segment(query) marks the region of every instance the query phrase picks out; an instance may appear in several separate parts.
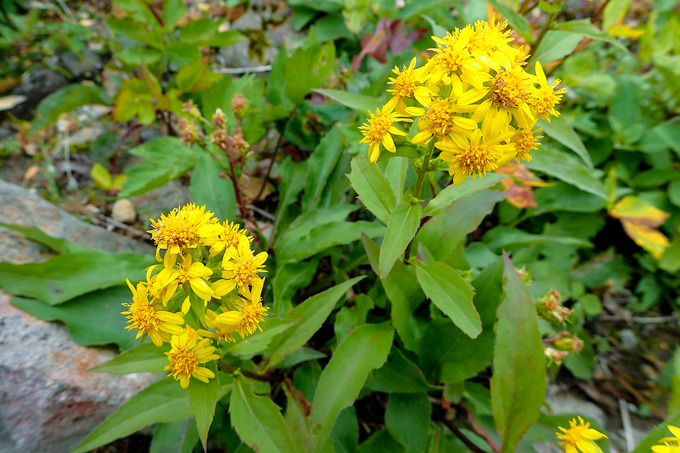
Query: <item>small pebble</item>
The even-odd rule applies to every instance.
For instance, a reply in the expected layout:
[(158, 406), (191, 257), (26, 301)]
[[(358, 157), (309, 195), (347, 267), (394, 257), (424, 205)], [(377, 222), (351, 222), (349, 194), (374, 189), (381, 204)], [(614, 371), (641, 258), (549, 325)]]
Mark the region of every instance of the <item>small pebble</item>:
[(130, 200), (126, 199), (120, 199), (115, 202), (112, 206), (111, 217), (116, 221), (124, 223), (129, 224), (134, 222), (136, 218), (136, 212), (134, 204)]

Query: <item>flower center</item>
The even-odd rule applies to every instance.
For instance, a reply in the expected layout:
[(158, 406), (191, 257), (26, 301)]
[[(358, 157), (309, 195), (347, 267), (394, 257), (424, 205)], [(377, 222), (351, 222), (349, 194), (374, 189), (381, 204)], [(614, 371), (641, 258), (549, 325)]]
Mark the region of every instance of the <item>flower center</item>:
[(257, 277), (257, 270), (258, 270), (253, 258), (249, 259), (241, 259), (236, 262), (233, 269), (233, 277), (239, 287), (244, 287), (251, 284)]
[(263, 306), (260, 302), (255, 302), (251, 303), (246, 303), (241, 312), (242, 318), (237, 328), (241, 335), (247, 334), (249, 335), (255, 332), (258, 327), (260, 322), (264, 321), (264, 317), (267, 313), (268, 307)]
[(492, 148), (484, 144), (471, 148), (463, 152), (453, 155), (453, 163), (460, 168), (464, 169), (469, 174), (477, 174), (481, 175), (498, 168)]
[(128, 328), (136, 328), (141, 331), (148, 332), (155, 330), (157, 330), (157, 326), (159, 322), (156, 312), (152, 305), (146, 303), (142, 302), (133, 302), (130, 307), (130, 318), (132, 321), (132, 325)]
[(531, 161), (530, 151), (537, 149), (539, 144), (538, 139), (541, 138), (533, 135), (538, 130), (534, 129), (521, 129), (516, 132), (512, 138), (512, 142), (515, 144), (517, 155), (521, 160)]
[(531, 103), (532, 107), (536, 110), (537, 116), (546, 116), (554, 110), (554, 106), (558, 104), (562, 97), (561, 93), (557, 93), (550, 87), (540, 87), (534, 95)]
[(178, 375), (191, 375), (196, 369), (198, 364), (195, 353), (191, 349), (179, 348), (177, 350), (169, 354), (169, 361), (171, 366), (174, 371), (173, 374)]
[(388, 132), (392, 124), (392, 120), (386, 115), (381, 114), (370, 119), (370, 124), (368, 132), (368, 136), (371, 143), (380, 143)]
[(502, 71), (497, 74), (493, 81), (491, 89), (492, 97), (495, 104), (508, 108), (515, 108), (520, 106), (526, 102), (528, 95), (528, 91), (530, 84), (530, 80), (517, 71)]
[(443, 137), (448, 134), (451, 126), (451, 116), (453, 113), (453, 107), (449, 105), (445, 100), (438, 100), (431, 105), (425, 116), (430, 130), (433, 134), (439, 137)]
[(414, 71), (406, 69), (398, 74), (396, 78), (391, 78), (388, 83), (394, 87), (393, 89), (387, 91), (394, 94), (396, 96), (402, 98), (407, 98), (413, 96), (417, 83)]

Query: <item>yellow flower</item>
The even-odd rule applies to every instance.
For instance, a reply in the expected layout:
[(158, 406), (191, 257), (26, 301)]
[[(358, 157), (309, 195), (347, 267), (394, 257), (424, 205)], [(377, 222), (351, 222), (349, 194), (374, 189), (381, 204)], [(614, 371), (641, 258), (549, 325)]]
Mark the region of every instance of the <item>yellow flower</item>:
[(439, 142), (434, 145), (441, 150), (440, 158), (449, 163), (449, 174), (453, 176), (453, 184), (458, 185), (467, 177), (471, 175), (480, 177), (506, 163), (514, 158), (514, 145), (500, 143), (509, 138), (509, 134), (498, 134), (490, 131), (489, 124), (485, 122), (483, 130), (475, 129), (469, 139), (461, 135), (452, 135), (449, 140)]
[(193, 328), (187, 327), (185, 331), (178, 335), (173, 335), (171, 341), (172, 349), (164, 354), (166, 354), (170, 363), (163, 370), (170, 370), (169, 376), (173, 376), (175, 380), (179, 380), (182, 388), (186, 389), (192, 376), (197, 379), (208, 384), (210, 378), (215, 378), (215, 374), (207, 368), (199, 366), (200, 364), (219, 359), (219, 355), (213, 353), (216, 348), (210, 345), (210, 340), (206, 338), (201, 338)]
[(659, 442), (664, 444), (662, 445), (657, 445), (652, 447), (652, 451), (655, 453), (680, 453), (680, 428), (670, 425), (666, 426), (674, 436), (660, 439)]
[(146, 283), (140, 282), (135, 289), (129, 280), (126, 280), (129, 287), (133, 294), (132, 303), (126, 303), (122, 304), (129, 309), (121, 313), (127, 315), (129, 325), (125, 327), (127, 330), (138, 329), (136, 339), (143, 335), (149, 336), (156, 346), (162, 346), (163, 343), (171, 340), (170, 334), (175, 335), (179, 334), (184, 330), (180, 327), (184, 322), (183, 317), (178, 314), (160, 310), (156, 306), (153, 301), (149, 301), (147, 287)]
[(199, 242), (199, 237), (198, 232), (203, 225), (214, 222), (213, 213), (205, 210), (205, 206), (197, 207), (192, 203), (179, 208), (174, 208), (167, 216), (162, 214), (159, 220), (150, 219), (152, 229), (148, 230), (157, 246), (156, 259), (161, 262), (160, 253), (160, 249), (166, 249), (166, 267), (172, 267), (178, 255), (184, 250), (196, 248)]
[(550, 122), (550, 114), (558, 118), (561, 114), (554, 108), (561, 101), (563, 94), (567, 91), (563, 88), (558, 90), (553, 89), (561, 82), (557, 78), (553, 83), (549, 85), (544, 72), (540, 63), (536, 61), (535, 70), (536, 74), (535, 79), (540, 88), (535, 88), (529, 101), (532, 110), (536, 118), (541, 117)]
[[(509, 44), (513, 40), (512, 36), (512, 31), (508, 26), (507, 21), (495, 23), (492, 19), (491, 23), (481, 20), (477, 20), (474, 25), (474, 31), (468, 41), (467, 46), (474, 55), (479, 51), (483, 51), (490, 55), (495, 50), (499, 50), (508, 55), (514, 55), (520, 51), (511, 47)], [(469, 26), (465, 28), (473, 28)]]
[(602, 449), (594, 442), (602, 438), (607, 438), (607, 436), (593, 429), (589, 428), (590, 423), (584, 422), (582, 418), (578, 416), (578, 424), (575, 418), (570, 421), (570, 427), (567, 429), (558, 427), (563, 433), (556, 433), (557, 438), (561, 441), (566, 453), (575, 453), (579, 452), (586, 453), (603, 453)]
[(214, 327), (225, 332), (238, 332), (242, 338), (255, 332), (257, 329), (262, 330), (259, 325), (267, 314), (268, 308), (262, 305), (261, 300), (261, 295), (264, 282), (264, 279), (259, 279), (254, 282), (250, 291), (248, 291), (246, 297), (241, 298), (236, 310), (227, 311), (218, 315), (211, 321)]
[(512, 143), (515, 147), (516, 156), (517, 160), (531, 161), (532, 159), (530, 152), (532, 150), (536, 150), (540, 144), (539, 140), (544, 137), (539, 135), (533, 135), (542, 129), (526, 128), (524, 129), (517, 129), (511, 139)]
[(667, 443), (663, 444), (665, 445), (658, 445), (652, 446), (652, 452), (657, 453), (680, 453), (680, 446)]
[(421, 117), (417, 123), (419, 131), (411, 140), (413, 143), (420, 144), (428, 143), (434, 136), (439, 141), (450, 135), (462, 134), (463, 135), (469, 135), (470, 131), (477, 128), (477, 123), (468, 118), (454, 114), (457, 110), (456, 106), (451, 102), (445, 99), (440, 99), (431, 103), (427, 111), (421, 108), (415, 107), (410, 107), (405, 110), (410, 114)]
[(156, 277), (157, 281), (163, 288), (167, 287), (166, 291), (174, 294), (176, 289), (179, 284), (189, 284), (194, 293), (207, 302), (213, 297), (213, 292), (205, 279), (209, 279), (213, 272), (200, 262), (194, 262), (190, 253), (182, 255), (181, 263), (178, 269), (170, 268), (164, 268)]
[(425, 73), (423, 68), (414, 69), (416, 62), (415, 56), (411, 61), (408, 67), (404, 66), (401, 72), (397, 66), (392, 70), (397, 76), (389, 79), (388, 84), (393, 86), (386, 91), (394, 96), (388, 102), (385, 107), (390, 111), (396, 108), (397, 111), (403, 113), (405, 106), (404, 99), (414, 99), (423, 105), (429, 105), (430, 99), (434, 94), (430, 89), (423, 85), (419, 85), (424, 79)]
[(252, 237), (247, 235), (247, 230), (239, 228), (239, 225), (228, 221), (206, 225), (199, 231), (199, 236), (202, 236), (204, 245), (210, 246), (210, 256), (215, 256), (222, 252), (231, 246), (237, 247), (241, 236), (245, 236), (249, 242), (254, 241)]
[[(429, 49), (437, 53), (428, 61), (426, 68), (429, 75), (428, 85), (436, 85), (442, 83), (446, 86), (463, 81), (480, 89), (486, 81), (490, 79), (487, 69), (477, 61), (468, 48), (468, 44), (474, 32), (469, 26), (453, 33), (448, 33), (444, 38), (432, 37), (438, 47)], [(456, 73), (460, 71), (460, 76)]]
[(247, 292), (249, 286), (253, 285), (259, 279), (258, 272), (266, 272), (264, 264), (268, 256), (266, 252), (262, 252), (255, 256), (250, 248), (250, 243), (243, 235), (239, 240), (238, 247), (230, 246), (226, 251), (223, 260), (223, 269), (222, 276), (224, 280), (219, 280), (213, 284), (213, 289), (216, 297), (221, 297), (231, 292), (234, 288), (238, 287), (241, 293)]
[(360, 128), (364, 137), (359, 143), (369, 143), (369, 158), (372, 163), (377, 162), (379, 156), (381, 143), (389, 152), (396, 153), (396, 148), (391, 134), (395, 135), (406, 136), (407, 134), (393, 125), (394, 122), (401, 121), (412, 121), (397, 113), (392, 112), (393, 106), (386, 105), (382, 110), (377, 109), (375, 115), (369, 111), (370, 116), (368, 123), (364, 123)]

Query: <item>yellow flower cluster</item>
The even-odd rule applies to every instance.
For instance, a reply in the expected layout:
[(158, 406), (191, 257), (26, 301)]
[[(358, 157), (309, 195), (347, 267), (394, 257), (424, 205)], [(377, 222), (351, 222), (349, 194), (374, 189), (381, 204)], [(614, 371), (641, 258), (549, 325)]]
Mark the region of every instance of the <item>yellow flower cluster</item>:
[(580, 417), (578, 417), (578, 423), (576, 419), (570, 420), (570, 427), (567, 429), (558, 427), (562, 432), (556, 434), (557, 438), (562, 441), (562, 445), (564, 449), (565, 453), (603, 453), (603, 450), (599, 447), (595, 441), (603, 438), (607, 438), (607, 436), (594, 429), (590, 428), (590, 423), (586, 422)]
[(374, 163), (379, 159), (381, 144), (388, 152), (397, 152), (393, 136), (408, 136), (407, 132), (397, 127), (397, 123), (415, 122), (415, 130), (410, 140), (414, 144), (433, 144), (440, 152), (439, 157), (449, 163), (449, 172), (455, 184), (459, 184), (468, 176), (483, 175), (514, 159), (531, 160), (530, 151), (538, 148), (539, 130), (534, 127), (537, 120), (542, 117), (550, 122), (550, 115), (560, 116), (555, 109), (565, 90), (555, 88), (559, 80), (549, 84), (539, 62), (535, 66), (535, 75), (527, 73), (524, 68), (527, 55), (522, 50), (509, 46), (512, 39), (506, 23), (478, 21), (475, 25), (456, 30), (442, 38), (433, 37), (436, 47), (429, 49), (435, 53), (422, 67), (416, 67), (415, 57), (407, 67), (393, 69), (395, 76), (389, 79), (391, 98), (382, 108), (371, 114), (367, 123), (360, 127), (364, 136), (360, 143), (369, 143), (369, 159)]
[(667, 427), (671, 432), (674, 436), (660, 439), (660, 444), (652, 447), (652, 452), (657, 453), (680, 453), (680, 428), (672, 425), (668, 425)]
[(159, 347), (169, 341), (172, 349), (167, 353), (169, 364), (165, 369), (186, 389), (192, 376), (205, 382), (214, 377), (213, 371), (201, 365), (219, 359), (215, 345), (221, 341), (235, 341), (231, 334), (238, 332), (242, 338), (256, 331), (267, 314), (268, 308), (262, 305), (261, 297), (264, 280), (259, 274), (266, 272), (264, 266), (268, 253), (254, 254), (251, 248), (252, 237), (237, 225), (226, 221), (222, 223), (203, 207), (190, 204), (173, 210), (157, 220), (151, 220), (151, 236), (157, 246), (156, 257), (163, 264), (151, 266), (147, 271), (146, 280), (134, 286), (127, 281), (133, 295), (131, 303), (123, 304), (127, 309), (128, 330), (137, 329), (137, 337), (148, 337)]

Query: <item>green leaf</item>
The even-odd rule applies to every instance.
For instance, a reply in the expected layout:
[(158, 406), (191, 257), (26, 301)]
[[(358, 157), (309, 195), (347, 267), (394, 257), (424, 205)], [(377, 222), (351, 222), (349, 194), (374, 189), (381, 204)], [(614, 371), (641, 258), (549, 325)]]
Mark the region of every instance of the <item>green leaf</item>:
[(0, 223), (0, 226), (20, 233), (30, 240), (46, 246), (58, 254), (66, 253), (75, 249), (87, 249), (84, 246), (70, 245), (66, 239), (53, 237), (47, 234), (39, 228), (34, 226), (29, 227), (4, 223)]
[(311, 419), (312, 433), (316, 435), (313, 451), (320, 451), (325, 443), (340, 412), (355, 401), (370, 371), (384, 365), (391, 347), (394, 330), (386, 324), (366, 324), (355, 329), (339, 346), (321, 375), (313, 401)]
[(41, 301), (33, 299), (13, 298), (12, 303), (19, 308), (44, 321), (60, 321), (67, 325), (72, 339), (79, 344), (86, 346), (116, 344), (123, 350), (131, 348), (135, 343), (133, 333), (125, 330), (126, 320), (120, 312), (126, 310), (120, 303), (130, 300), (131, 296), (129, 289), (125, 286), (118, 287), (92, 292), (70, 300), (59, 305), (49, 305)]
[(680, 412), (668, 416), (660, 425), (659, 425), (647, 435), (644, 439), (631, 453), (648, 453), (654, 445), (658, 445), (663, 438), (674, 437), (674, 435), (668, 428), (669, 425), (678, 426), (680, 425)]
[(593, 171), (565, 154), (553, 148), (543, 146), (541, 150), (533, 155), (533, 160), (526, 165), (531, 169), (541, 171), (577, 187), (582, 190), (600, 197), (606, 200), (608, 199), (605, 188), (603, 183), (593, 175)]
[(193, 417), (182, 420), (166, 423), (158, 423), (154, 429), (153, 436), (149, 449), (149, 453), (192, 453), (199, 440), (199, 437)]
[(396, 261), (403, 255), (406, 248), (414, 237), (420, 225), (421, 209), (419, 204), (412, 204), (409, 202), (405, 202), (396, 206), (392, 212), (388, 221), (384, 239), (380, 248), (379, 261), (379, 273), (381, 278), (387, 277), (392, 269)]
[[(416, 318), (412, 314), (426, 298), (416, 278), (413, 266), (408, 266), (398, 260), (387, 278), (380, 280), (387, 296), (392, 305), (390, 315), (396, 329), (406, 348), (417, 353), (420, 349), (420, 334), (417, 330)], [(362, 241), (373, 272), (378, 273), (378, 266), (379, 246), (372, 240), (363, 234)]]
[(375, 98), (359, 94), (352, 93), (341, 90), (331, 89), (314, 89), (313, 91), (334, 100), (335, 101), (352, 109), (366, 112), (373, 111), (382, 106), (381, 102)]
[(220, 385), (217, 370), (217, 366), (216, 362), (212, 361), (205, 364), (205, 367), (211, 370), (216, 376), (207, 383), (205, 383), (197, 379), (191, 379), (188, 389), (188, 393), (191, 407), (196, 420), (197, 430), (203, 446), (204, 451), (207, 451), (207, 439), (208, 431), (212, 422), (214, 415), (218, 397), (218, 393)]
[(494, 186), (509, 176), (498, 174), (492, 174), (488, 174), (483, 177), (471, 179), (467, 178), (464, 182), (457, 186), (452, 184), (446, 187), (429, 202), (423, 210), (422, 216), (432, 216), (436, 215), (449, 205), (456, 201), (467, 197), (477, 192)]
[(276, 273), (273, 279), (273, 285), (274, 302), (273, 306), (274, 314), (282, 317), (293, 307), (293, 297), (298, 290), (305, 287), (310, 284), (314, 277), (319, 263), (319, 257), (304, 262), (296, 263), (290, 263), (277, 268)]
[(419, 357), (421, 366), (428, 380), (432, 382), (457, 383), (472, 378), (489, 366), (493, 355), (494, 341), (495, 337), (492, 330), (492, 326), (486, 327), (477, 338), (473, 339), (454, 327), (445, 318), (429, 323), (428, 328), (423, 338), (421, 352)]
[(358, 453), (404, 453), (406, 450), (400, 443), (393, 438), (387, 429), (380, 429), (372, 434), (369, 438), (360, 444)]
[(509, 251), (531, 246), (547, 244), (553, 243), (581, 247), (592, 248), (593, 246), (590, 242), (570, 236), (550, 236), (542, 234), (533, 234), (522, 231), (518, 229), (506, 226), (498, 226), (489, 231), (484, 237), (484, 242), (488, 244), (489, 248), (499, 251), (504, 250)]
[(531, 26), (526, 18), (508, 6), (500, 0), (487, 0), (487, 2), (498, 10), (502, 16), (507, 18), (509, 24), (530, 44), (535, 41), (531, 32)]
[[(295, 104), (301, 103), (311, 90), (320, 86), (326, 79), (332, 73), (335, 61), (335, 48), (332, 41), (322, 46), (318, 45), (314, 45), (307, 48), (301, 47), (296, 49), (286, 62), (285, 68), (287, 74), (295, 74), (295, 77), (288, 77), (286, 82), (285, 91), (287, 98)], [(306, 68), (302, 72), (300, 68)]]
[(214, 212), (219, 219), (233, 221), (236, 216), (236, 206), (234, 189), (231, 180), (220, 176), (220, 168), (213, 158), (208, 155), (204, 155), (198, 160), (192, 174), (189, 190), (192, 201), (198, 205), (204, 205), (210, 210)]
[(30, 129), (32, 134), (56, 122), (61, 114), (70, 112), (82, 106), (94, 104), (108, 105), (109, 101), (105, 91), (100, 87), (95, 85), (77, 84), (73, 84), (60, 89), (51, 94), (41, 101), (36, 110), (36, 118), (33, 122)]
[(361, 156), (357, 156), (352, 159), (351, 166), (351, 172), (348, 176), (353, 188), (366, 208), (374, 214), (383, 223), (387, 224), (390, 214), (396, 203), (396, 198), (388, 180), (376, 165), (371, 164), (368, 159)]
[(281, 362), (285, 356), (296, 351), (306, 343), (316, 332), (330, 314), (336, 304), (345, 294), (349, 289), (364, 277), (357, 277), (315, 295), (293, 309), (285, 316), (284, 320), (296, 322), (295, 326), (280, 334), (270, 345), (267, 352), (268, 362), (266, 368), (275, 366)]
[(397, 347), (393, 345), (391, 351), (385, 364), (381, 367), (370, 374), (365, 384), (365, 387), (381, 392), (392, 393), (416, 393), (425, 392), (436, 389), (428, 384), (423, 373), (419, 367), (408, 359)]
[(433, 262), (426, 264), (416, 261), (416, 276), (424, 292), (433, 302), (441, 310), (467, 335), (474, 339), (481, 333), (481, 320), (473, 304), (474, 289), (457, 271), (446, 264), (441, 262)]
[(394, 438), (406, 447), (406, 452), (419, 453), (425, 451), (427, 444), (432, 408), (426, 392), (417, 393), (401, 394), (396, 393), (390, 395), (385, 413), (385, 427)]
[(119, 198), (128, 198), (142, 194), (162, 186), (174, 179), (178, 178), (188, 172), (205, 153), (199, 146), (189, 147), (185, 145), (176, 137), (159, 137), (127, 151), (146, 160), (125, 170), (128, 177), (118, 195)]
[(339, 161), (344, 149), (344, 144), (336, 126), (323, 137), (308, 160), (308, 166), (315, 171), (309, 173), (306, 179), (305, 189), (305, 193), (302, 200), (302, 209), (305, 211), (316, 208), (320, 203), (323, 191), (330, 185), (328, 180), (332, 171)]
[(186, 14), (187, 10), (183, 0), (165, 0), (164, 3), (162, 16), (164, 20), (166, 27), (173, 29), (181, 18)]
[(279, 265), (301, 261), (334, 246), (349, 244), (360, 239), (363, 233), (372, 238), (382, 236), (385, 231), (385, 227), (372, 222), (360, 221), (353, 222), (340, 222), (321, 225), (312, 229), (307, 235), (301, 238), (296, 238), (297, 234), (284, 236), (277, 249), (277, 261)]
[(80, 295), (93, 291), (106, 288), (124, 283), (126, 278), (133, 280), (141, 280), (145, 268), (154, 262), (153, 257), (132, 253), (113, 253), (92, 251), (60, 255), (43, 262), (22, 264), (18, 265), (6, 262), (0, 262), (0, 287), (13, 295), (33, 297), (52, 305), (59, 304)]
[(109, 361), (87, 370), (91, 372), (105, 372), (118, 375), (124, 374), (145, 372), (158, 373), (163, 372), (163, 368), (168, 364), (168, 357), (164, 354), (170, 350), (169, 344), (165, 344), (160, 348), (150, 342), (135, 345), (133, 348), (123, 352)]
[(285, 242), (296, 243), (302, 240), (309, 235), (312, 230), (320, 226), (339, 222), (347, 218), (349, 214), (360, 208), (356, 205), (343, 204), (325, 208), (320, 208), (304, 212), (297, 217), (288, 227), (283, 235), (274, 243), (278, 254), (281, 243)]
[(294, 325), (295, 321), (289, 321), (274, 318), (272, 319), (267, 319), (261, 325), (263, 330), (259, 331), (236, 343), (230, 343), (223, 347), (223, 351), (231, 354), (249, 356), (263, 352), (271, 342), (274, 337)]
[(494, 372), (491, 381), (491, 401), (495, 423), (502, 440), (501, 453), (514, 452), (517, 445), (523, 434), (540, 417), (540, 409), (543, 404), (547, 385), (544, 354), (534, 305), (525, 282), (515, 269), (506, 253), (504, 257), (505, 266), (506, 296), (499, 308), (496, 335), (499, 340), (495, 345), (493, 366)]
[(235, 429), (239, 436), (245, 443), (256, 451), (285, 453), (298, 451), (284, 419), (275, 403), (267, 397), (253, 395), (250, 383), (247, 378), (240, 376), (234, 380), (230, 403), (231, 420)]
[[(552, 118), (550, 123), (542, 118), (538, 121), (537, 125), (549, 136), (561, 143), (576, 153), (586, 164), (589, 169), (593, 170), (593, 164), (589, 153), (578, 135), (564, 117), (563, 116)], [(538, 153), (542, 152), (541, 148)]]
[(187, 392), (174, 380), (166, 379), (152, 384), (131, 398), (115, 411), (76, 446), (72, 453), (84, 453), (117, 439), (125, 437), (149, 425), (180, 420), (190, 417), (192, 413)]
[(287, 427), (295, 445), (302, 451), (309, 451), (311, 443), (311, 434), (309, 428), (309, 419), (305, 413), (306, 409), (300, 399), (301, 394), (292, 386), (283, 385), (283, 389), (286, 395), (287, 399), (286, 409), (284, 417)]
[(622, 50), (628, 52), (628, 49), (611, 35), (609, 33), (602, 31), (592, 24), (589, 19), (584, 19), (582, 20), (574, 20), (561, 23), (553, 27), (554, 30), (570, 32), (589, 38), (606, 42), (615, 46)]
[(540, 61), (543, 67), (554, 61), (559, 60), (570, 54), (582, 40), (582, 36), (570, 32), (562, 31), (549, 30), (537, 49), (533, 53), (527, 66), (532, 68), (536, 61)]

